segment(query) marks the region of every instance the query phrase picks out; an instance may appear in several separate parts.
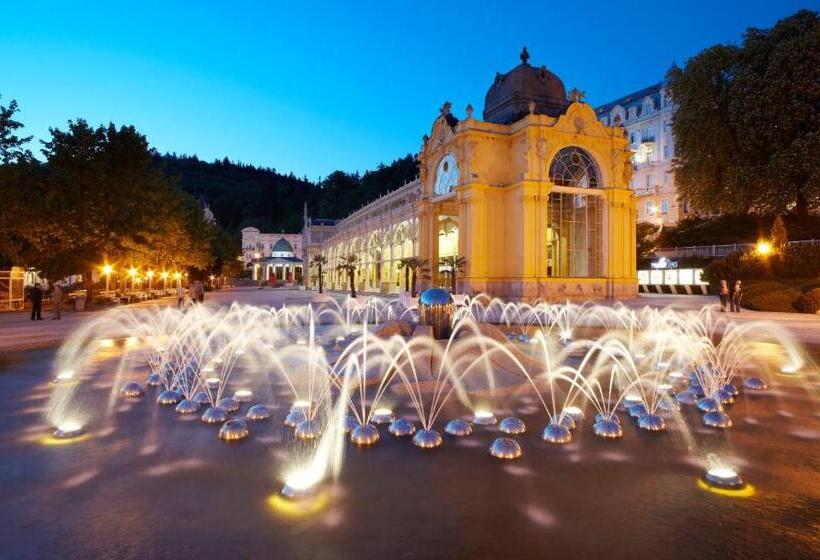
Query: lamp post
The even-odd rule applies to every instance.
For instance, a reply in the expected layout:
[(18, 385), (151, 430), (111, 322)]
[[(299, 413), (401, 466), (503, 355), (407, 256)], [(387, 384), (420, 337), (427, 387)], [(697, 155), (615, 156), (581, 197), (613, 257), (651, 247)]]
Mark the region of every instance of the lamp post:
[(161, 277), (163, 281), (163, 290), (167, 290), (167, 281), (169, 274), (166, 270), (161, 273)]
[(147, 270), (146, 275), (148, 279), (148, 290), (150, 294), (152, 287), (152, 279), (154, 275), (155, 274), (153, 270)]
[(177, 287), (178, 289), (181, 285), (181, 281), (182, 275), (180, 272), (175, 272), (174, 274), (174, 278), (177, 282)]
[(109, 290), (109, 286), (110, 276), (113, 271), (113, 266), (109, 264), (105, 264), (102, 268), (102, 271), (106, 278), (106, 294), (108, 294)]

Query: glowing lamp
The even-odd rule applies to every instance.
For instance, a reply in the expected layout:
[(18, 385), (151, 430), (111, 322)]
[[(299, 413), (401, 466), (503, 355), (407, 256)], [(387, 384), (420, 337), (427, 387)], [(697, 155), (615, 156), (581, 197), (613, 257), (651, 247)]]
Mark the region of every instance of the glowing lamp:
[(760, 256), (765, 257), (771, 254), (774, 250), (772, 245), (769, 241), (761, 240), (756, 244), (755, 249), (756, 253)]

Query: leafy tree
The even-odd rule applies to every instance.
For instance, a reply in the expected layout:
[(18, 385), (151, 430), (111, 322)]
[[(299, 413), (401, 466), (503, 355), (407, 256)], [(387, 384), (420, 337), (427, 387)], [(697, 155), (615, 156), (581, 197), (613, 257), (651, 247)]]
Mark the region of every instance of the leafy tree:
[(788, 235), (782, 216), (778, 215), (775, 219), (773, 223), (770, 235), (772, 244), (776, 250), (781, 251), (788, 245)]
[(321, 254), (317, 254), (313, 256), (310, 262), (311, 266), (317, 269), (317, 274), (319, 290), (319, 293), (323, 293), (323, 267), (328, 263), (328, 258)]
[(689, 199), (697, 208), (727, 212), (745, 212), (750, 211), (803, 213), (820, 206), (820, 100), (820, 19), (816, 12), (803, 10), (779, 21), (770, 29), (747, 29), (740, 46), (715, 46), (705, 50), (690, 60), (684, 69), (673, 69), (669, 75), (670, 92), (679, 107), (672, 121), (677, 150), (675, 176), (680, 196)]
[(411, 273), (411, 297), (417, 297), (417, 279), (419, 274), (424, 275), (429, 271), (428, 266), (429, 262), (427, 259), (423, 259), (416, 257), (411, 257), (409, 260), (408, 266)]
[(18, 105), (16, 100), (12, 99), (7, 107), (0, 104), (0, 164), (7, 164), (25, 158), (30, 158), (31, 154), (28, 150), (24, 150), (22, 147), (31, 140), (32, 136), (24, 137), (20, 137), (16, 135), (16, 131), (24, 126), (22, 123), (14, 119), (14, 114), (19, 110)]
[(341, 262), (336, 267), (337, 271), (344, 273), (347, 275), (349, 281), (350, 297), (355, 298), (357, 297), (355, 286), (355, 275), (358, 265), (358, 258), (354, 253), (341, 258)]
[(440, 257), (440, 265), (450, 268), (451, 290), (453, 294), (457, 293), (457, 273), (463, 271), (467, 263), (466, 258), (456, 255)]
[(410, 279), (413, 261), (416, 260), (412, 257), (406, 257), (408, 258), (403, 258), (398, 261), (397, 266), (399, 270), (404, 270), (405, 289), (403, 290), (406, 292), (410, 292)]

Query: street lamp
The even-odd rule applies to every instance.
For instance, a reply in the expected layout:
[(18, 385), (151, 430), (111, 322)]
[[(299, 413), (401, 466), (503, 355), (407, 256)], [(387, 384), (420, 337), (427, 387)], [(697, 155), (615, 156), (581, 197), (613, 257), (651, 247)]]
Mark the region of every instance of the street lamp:
[(758, 255), (762, 257), (766, 257), (770, 255), (774, 250), (772, 245), (769, 241), (761, 240), (756, 243), (755, 250)]
[(167, 271), (163, 271), (160, 275), (163, 281), (163, 290), (167, 290), (167, 281), (169, 274)]
[(148, 279), (148, 291), (150, 292), (152, 288), (152, 279), (154, 275), (155, 274), (153, 270), (149, 270), (145, 273)]
[(101, 268), (103, 275), (105, 275), (106, 279), (106, 293), (110, 292), (109, 291), (109, 286), (110, 276), (113, 271), (114, 270), (112, 265), (108, 264), (104, 264)]
[(175, 280), (177, 280), (177, 288), (179, 288), (181, 284), (180, 282), (182, 277), (182, 274), (179, 272), (175, 272), (174, 275), (173, 274)]
[(138, 272), (138, 268), (137, 270), (134, 266), (131, 266), (128, 270), (128, 274), (131, 278), (132, 280), (132, 284), (131, 289), (134, 290), (135, 288), (135, 283)]

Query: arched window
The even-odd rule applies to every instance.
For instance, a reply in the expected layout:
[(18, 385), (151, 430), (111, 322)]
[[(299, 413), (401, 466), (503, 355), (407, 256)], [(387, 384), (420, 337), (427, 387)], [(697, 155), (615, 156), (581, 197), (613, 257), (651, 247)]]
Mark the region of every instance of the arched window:
[(436, 172), (434, 188), (434, 195), (439, 196), (450, 193), (454, 187), (458, 184), (459, 176), (459, 172), (457, 162), (455, 157), (451, 152), (442, 158), (437, 168)]
[(563, 148), (557, 153), (550, 166), (550, 179), (556, 186), (562, 186), (588, 188), (596, 188), (600, 186), (599, 173), (596, 165), (588, 153), (580, 148), (573, 146)]

